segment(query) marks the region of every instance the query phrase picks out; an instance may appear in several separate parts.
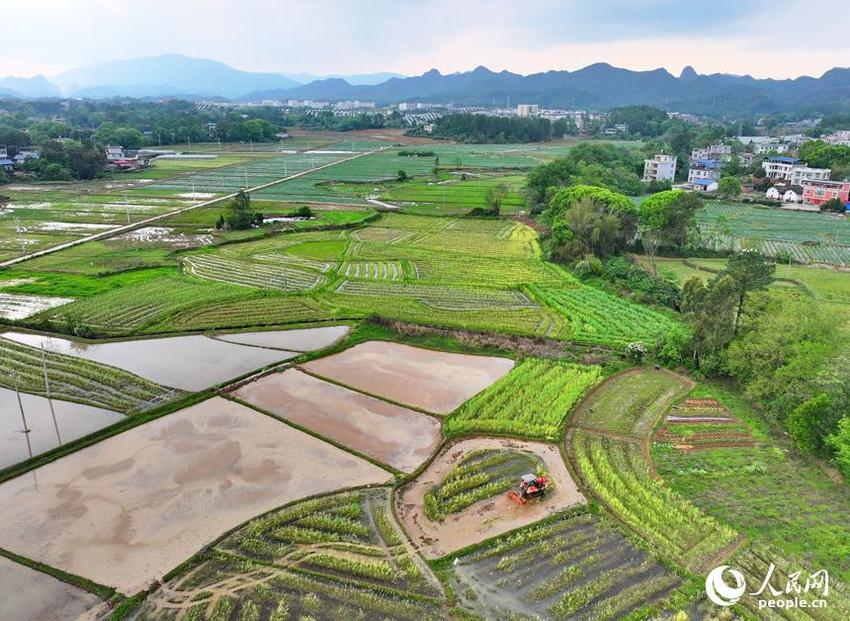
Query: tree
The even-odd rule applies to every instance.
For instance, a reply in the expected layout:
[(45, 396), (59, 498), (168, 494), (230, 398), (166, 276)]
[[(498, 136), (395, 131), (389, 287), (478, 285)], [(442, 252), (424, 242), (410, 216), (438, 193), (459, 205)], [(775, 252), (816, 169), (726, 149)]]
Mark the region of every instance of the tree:
[(825, 446), (825, 438), (819, 432), (821, 420), (829, 416), (832, 409), (832, 403), (828, 395), (822, 393), (817, 396), (807, 400), (796, 407), (788, 417), (787, 426), (789, 433), (795, 445), (801, 452), (813, 454), (820, 454)]
[(499, 184), (497, 185), (492, 185), (487, 188), (484, 198), (485, 203), (492, 215), (499, 216), (502, 203), (508, 192), (507, 186), (503, 184)]
[(820, 207), (822, 211), (827, 211), (839, 213), (844, 213), (846, 210), (846, 206), (840, 199), (836, 198), (832, 198), (822, 203)]
[(585, 197), (563, 214), (563, 222), (573, 234), (567, 245), (553, 247), (553, 253), (560, 258), (565, 258), (582, 254), (589, 268), (590, 266), (590, 255), (594, 254), (600, 256), (607, 254), (616, 246), (620, 231), (620, 220), (613, 214), (607, 213), (596, 203), (592, 199)]
[(737, 291), (734, 281), (728, 276), (720, 276), (705, 284), (699, 277), (688, 280), (683, 286), (680, 305), (683, 318), (691, 330), (692, 335), (691, 344), (693, 362), (697, 368), (703, 367), (705, 362), (710, 361), (711, 370), (716, 370), (719, 364), (721, 354), (734, 337), (733, 325), (734, 313), (736, 307)]
[(834, 461), (847, 479), (850, 479), (850, 416), (844, 416), (838, 423), (836, 431), (828, 436), (826, 440), (827, 444), (834, 452)]
[(696, 229), (696, 213), (703, 205), (700, 195), (694, 192), (683, 192), (671, 203), (668, 218), (668, 223), (664, 232), (664, 242), (673, 246), (682, 251)]
[(773, 282), (776, 268), (776, 264), (766, 259), (761, 253), (754, 251), (743, 251), (735, 254), (728, 260), (726, 269), (724, 273), (732, 277), (736, 284), (738, 292), (738, 305), (734, 325), (735, 334), (739, 331), (740, 321), (747, 295), (751, 292), (764, 289)]
[(399, 170), (397, 174), (397, 181), (400, 182), (405, 182), (407, 181), (409, 177), (405, 170)]
[(229, 204), (225, 217), (226, 225), (232, 230), (242, 230), (250, 228), (256, 222), (256, 216), (251, 210), (250, 196), (244, 191), (239, 191)]
[(741, 181), (736, 177), (732, 176), (722, 176), (718, 182), (718, 187), (717, 191), (718, 195), (724, 198), (733, 198), (738, 197), (742, 191)]
[(663, 240), (667, 230), (670, 225), (675, 203), (684, 192), (680, 190), (671, 190), (656, 193), (645, 200), (638, 208), (638, 219), (641, 241), (652, 267), (653, 276), (657, 276), (657, 267), (655, 259), (657, 251)]

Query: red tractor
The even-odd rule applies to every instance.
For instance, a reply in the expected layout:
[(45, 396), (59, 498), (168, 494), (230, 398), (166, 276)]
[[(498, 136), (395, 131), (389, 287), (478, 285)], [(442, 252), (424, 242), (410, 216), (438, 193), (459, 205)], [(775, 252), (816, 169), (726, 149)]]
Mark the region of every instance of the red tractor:
[(519, 484), (513, 488), (508, 493), (508, 497), (518, 504), (523, 505), (527, 504), (531, 500), (539, 499), (543, 497), (549, 485), (549, 478), (545, 476), (538, 476), (534, 474), (526, 474), (521, 476)]

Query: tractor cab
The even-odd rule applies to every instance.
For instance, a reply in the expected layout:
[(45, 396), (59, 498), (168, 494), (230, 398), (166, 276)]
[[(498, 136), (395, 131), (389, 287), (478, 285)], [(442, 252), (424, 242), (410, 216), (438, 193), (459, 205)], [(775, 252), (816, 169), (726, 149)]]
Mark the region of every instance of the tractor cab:
[(549, 484), (549, 479), (545, 476), (539, 476), (529, 473), (521, 476), (518, 484), (508, 492), (508, 497), (519, 504), (525, 505), (529, 500), (543, 497)]

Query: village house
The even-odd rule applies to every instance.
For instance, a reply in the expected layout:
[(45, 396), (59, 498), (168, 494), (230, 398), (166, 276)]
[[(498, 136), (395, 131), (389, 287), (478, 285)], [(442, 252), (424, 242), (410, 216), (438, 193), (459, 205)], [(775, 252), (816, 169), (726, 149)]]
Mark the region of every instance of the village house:
[(712, 178), (698, 178), (691, 182), (691, 187), (694, 191), (701, 192), (713, 192), (717, 190), (719, 185), (717, 180)]
[(840, 130), (824, 136), (822, 138), (827, 144), (846, 146), (850, 147), (850, 130)]
[(805, 204), (819, 206), (832, 199), (837, 199), (846, 205), (850, 202), (850, 182), (826, 181), (810, 181), (803, 184), (803, 195), (802, 202)]
[(806, 163), (794, 157), (780, 155), (771, 157), (762, 164), (766, 177), (772, 180), (785, 182), (794, 185), (801, 185), (806, 181), (816, 181), (829, 180), (831, 170), (808, 167)]
[(702, 158), (691, 162), (688, 174), (688, 183), (692, 185), (698, 180), (702, 179), (719, 180), (722, 164), (718, 159)]
[(643, 182), (649, 182), (654, 181), (658, 182), (663, 181), (672, 181), (675, 176), (677, 156), (661, 154), (656, 154), (653, 158), (644, 160), (644, 165)]
[(777, 184), (771, 187), (767, 190), (765, 195), (767, 199), (781, 201), (787, 203), (798, 203), (802, 202), (802, 198), (803, 190), (802, 186), (798, 185)]
[(707, 147), (693, 149), (691, 155), (690, 161), (711, 159), (720, 160), (728, 158), (732, 155), (732, 146), (718, 143)]

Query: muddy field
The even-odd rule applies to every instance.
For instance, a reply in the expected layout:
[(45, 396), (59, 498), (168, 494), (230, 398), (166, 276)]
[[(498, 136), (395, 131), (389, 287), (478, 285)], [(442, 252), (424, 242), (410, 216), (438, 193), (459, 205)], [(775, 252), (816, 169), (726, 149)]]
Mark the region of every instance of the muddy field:
[[(54, 421), (47, 398), (22, 393), (20, 405), (14, 390), (0, 388), (0, 468), (14, 464), (91, 433), (116, 422), (124, 418), (121, 414), (104, 409), (57, 400), (53, 400)], [(23, 433), (24, 424), (19, 405), (23, 406), (28, 434)]]
[(357, 485), (386, 482), (392, 477), (380, 468), (251, 409), (220, 398), (215, 398), (127, 431), (0, 485), (0, 547), (131, 594), (149, 585), (218, 536), (250, 518), (288, 502), (314, 494)]
[(431, 455), (440, 442), (440, 422), (433, 417), (350, 390), (313, 377), (296, 369), (290, 369), (280, 373), (267, 376), (244, 386), (235, 393), (237, 397), (368, 456), (406, 472), (413, 471)]
[(294, 352), (235, 344), (199, 335), (122, 341), (94, 344), (43, 335), (9, 332), (2, 334), (5, 338), (36, 347), (44, 346), (47, 350), (75, 356), (121, 368), (166, 386), (191, 391), (199, 391), (242, 375), (276, 362), (283, 361), (299, 355)]
[[(491, 438), (474, 438), (455, 443), (445, 448), (419, 477), (399, 490), (396, 495), (396, 504), (399, 518), (414, 543), (426, 558), (433, 559), (539, 520), (559, 510), (585, 501), (569, 474), (557, 446), (543, 443)], [(532, 452), (541, 459), (555, 487), (541, 500), (519, 505), (508, 499), (506, 494), (490, 499), (477, 502), (459, 513), (452, 513), (439, 522), (430, 521), (424, 514), (423, 505), (426, 492), (441, 481), (467, 453), (482, 449), (510, 449)]]
[(331, 356), (310, 362), (304, 365), (310, 371), (361, 390), (438, 414), (447, 414), (510, 371), (515, 364), (511, 359), (441, 352), (388, 342), (370, 341)]
[(101, 602), (97, 596), (45, 574), (14, 562), (4, 557), (0, 557), (0, 584), (3, 593), (0, 599), (0, 619), (12, 621), (62, 621), (76, 618)]
[(310, 352), (330, 346), (342, 340), (350, 332), (350, 327), (345, 325), (303, 329), (250, 332), (216, 335), (216, 339), (239, 344), (301, 352)]

